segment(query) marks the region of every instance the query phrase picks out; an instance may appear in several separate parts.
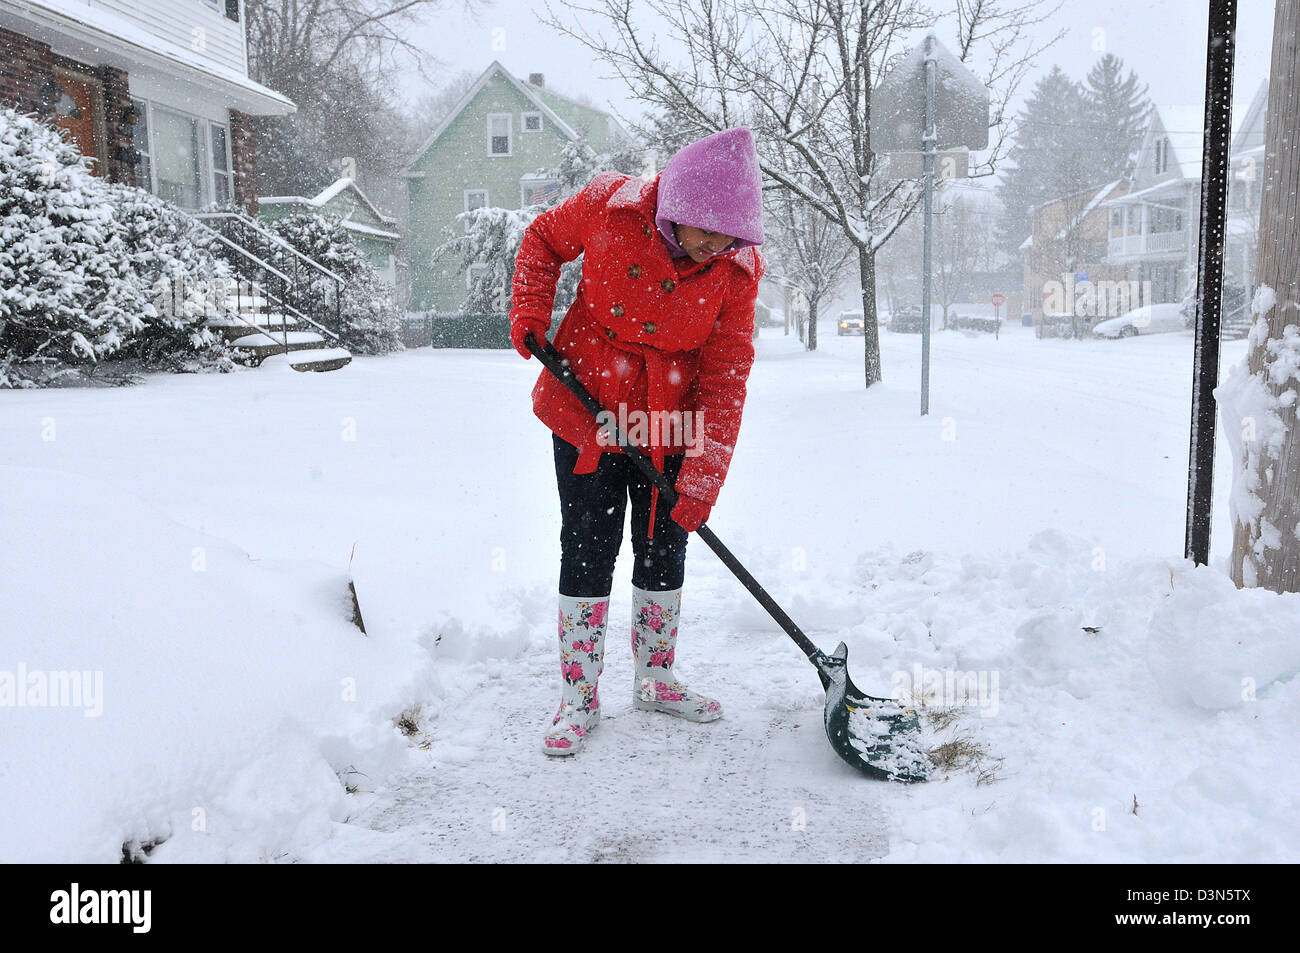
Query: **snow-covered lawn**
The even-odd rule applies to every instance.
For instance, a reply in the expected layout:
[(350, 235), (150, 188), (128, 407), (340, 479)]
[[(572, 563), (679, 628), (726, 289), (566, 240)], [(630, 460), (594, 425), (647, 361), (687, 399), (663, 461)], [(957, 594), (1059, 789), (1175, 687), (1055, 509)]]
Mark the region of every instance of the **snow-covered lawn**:
[[(883, 694), (959, 672), (972, 697), (928, 699), (926, 724), (953, 764), (921, 787), (866, 782), (836, 759), (821, 733), (821, 686), (793, 646), (698, 540), (689, 559), (679, 671), (725, 704), (726, 718), (704, 727), (633, 711), (624, 619), (630, 608), (628, 551), (618, 571), (602, 695), (606, 717), (579, 758), (556, 764), (538, 751), (539, 732), (559, 699), (553, 639), (558, 513), (548, 433), (529, 413), (528, 394), (539, 368), (510, 352), (426, 351), (366, 359), (321, 376), (271, 368), (222, 376), (157, 376), (137, 388), (0, 394), (0, 599), (5, 615), (0, 674), (87, 672), (92, 697), (79, 707), (29, 705), (0, 708), (0, 781), (8, 801), (0, 825), (0, 859), (120, 859), (123, 845), (165, 838), (150, 859), (446, 860), (479, 859), (1297, 860), (1295, 723), (1300, 722), (1300, 597), (1233, 589), (1221, 570), (1229, 542), (1227, 461), (1220, 451), (1213, 569), (1182, 562), (1191, 339), (1181, 332), (1119, 341), (1039, 341), (1014, 326), (1001, 335), (935, 334), (930, 417), (919, 418), (919, 336), (883, 333), (885, 384), (863, 391), (860, 338), (835, 336), (828, 322), (817, 354), (765, 329), (733, 471), (710, 524), (823, 648), (847, 641), (855, 682)], [(345, 574), (354, 542), (369, 636), (351, 626)], [(1225, 367), (1245, 353), (1238, 341), (1225, 346)]]

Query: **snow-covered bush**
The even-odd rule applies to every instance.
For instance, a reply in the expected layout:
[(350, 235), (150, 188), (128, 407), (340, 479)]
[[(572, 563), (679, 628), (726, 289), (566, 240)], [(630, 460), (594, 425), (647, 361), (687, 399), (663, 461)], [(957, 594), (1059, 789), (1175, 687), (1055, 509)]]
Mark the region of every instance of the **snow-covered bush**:
[(354, 353), (367, 354), (382, 354), (404, 349), (401, 340), (401, 315), (389, 286), (385, 284), (338, 218), (315, 213), (299, 213), (269, 222), (269, 229), (296, 249), (344, 279), (339, 328), (333, 328), (335, 283), (322, 276), (307, 289), (307, 313), (339, 334), (341, 345)]
[(0, 387), (28, 387), (57, 382), (80, 365), (93, 364), (109, 357), (137, 357), (147, 366), (170, 366), (176, 369), (229, 368), (225, 345), (202, 326), (202, 314), (189, 307), (166, 313), (157, 307), (160, 278), (192, 285), (227, 273), (203, 247), (190, 218), (141, 190), (109, 183), (89, 173), (88, 162), (57, 128), (7, 108), (0, 110)]
[(141, 189), (119, 185), (108, 185), (115, 208), (114, 216), (130, 262), (132, 275), (152, 304), (143, 327), (129, 342), (125, 351), (148, 367), (187, 371), (210, 369), (230, 370), (234, 364), (224, 339), (206, 324), (213, 311), (212, 290), (238, 279), (228, 265), (210, 250), (211, 240), (194, 219), (164, 201)]
[(0, 110), (0, 386), (30, 386), (50, 380), (60, 365), (99, 360), (119, 350), (142, 326), (142, 299), (138, 283), (133, 281), (124, 242), (114, 222), (112, 204), (102, 182), (90, 174), (87, 160), (54, 128), (7, 108)]

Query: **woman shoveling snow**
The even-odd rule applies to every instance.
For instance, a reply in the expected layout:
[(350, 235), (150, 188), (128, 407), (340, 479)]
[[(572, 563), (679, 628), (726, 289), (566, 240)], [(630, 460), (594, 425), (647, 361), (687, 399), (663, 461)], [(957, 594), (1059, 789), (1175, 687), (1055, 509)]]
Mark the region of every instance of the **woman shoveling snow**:
[(706, 137), (679, 150), (652, 181), (604, 171), (581, 191), (537, 218), (524, 233), (512, 284), (511, 342), (523, 357), (532, 357), (526, 339), (545, 340), (561, 264), (585, 254), (578, 294), (552, 342), (580, 382), (635, 436), (653, 461), (679, 494), (671, 512), (657, 505), (658, 493), (571, 392), (545, 368), (533, 390), (533, 411), (552, 431), (562, 518), (558, 629), (562, 682), (562, 701), (542, 741), (549, 755), (573, 755), (600, 719), (598, 682), (603, 666), (609, 600), (628, 498), (632, 505), (633, 574), (632, 649), (635, 657), (634, 706), (703, 723), (721, 717), (721, 704), (679, 683), (673, 672), (689, 533), (705, 522), (722, 486), (738, 436), (753, 351), (754, 309), (764, 263), (756, 247), (763, 242), (760, 170), (751, 132), (739, 126)]

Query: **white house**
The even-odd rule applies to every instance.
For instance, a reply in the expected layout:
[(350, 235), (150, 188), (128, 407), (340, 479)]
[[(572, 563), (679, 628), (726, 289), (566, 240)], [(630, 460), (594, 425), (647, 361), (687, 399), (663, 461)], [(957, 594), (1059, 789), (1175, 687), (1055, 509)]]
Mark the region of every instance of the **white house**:
[[(1109, 212), (1108, 264), (1126, 267), (1129, 281), (1149, 282), (1153, 302), (1179, 302), (1195, 285), (1199, 245), (1200, 183), (1203, 146), (1203, 112), (1199, 107), (1157, 107), (1145, 133), (1128, 193), (1104, 203)], [(1267, 81), (1261, 84), (1246, 112), (1237, 118), (1237, 130), (1231, 144), (1232, 177), (1230, 181), (1227, 238), (1225, 245), (1225, 276), (1251, 290), (1255, 276), (1255, 248), (1259, 208), (1259, 190), (1267, 96)]]
[(94, 163), (95, 171), (113, 180), (139, 185), (183, 208), (194, 209), (233, 200), (255, 212), (255, 164), (249, 117), (288, 115), (296, 108), (288, 98), (249, 79), (243, 0), (0, 0), (0, 102), (47, 117), (65, 130)]

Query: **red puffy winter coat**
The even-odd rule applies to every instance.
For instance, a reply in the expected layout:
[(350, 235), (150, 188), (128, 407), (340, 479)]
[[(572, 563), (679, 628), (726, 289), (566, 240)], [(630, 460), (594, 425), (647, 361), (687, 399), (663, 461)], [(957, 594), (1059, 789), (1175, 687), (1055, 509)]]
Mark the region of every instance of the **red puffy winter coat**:
[[(673, 258), (654, 224), (659, 176), (650, 181), (605, 171), (580, 192), (539, 216), (525, 231), (513, 276), (511, 322), (529, 317), (549, 326), (560, 265), (585, 253), (577, 297), (565, 315), (553, 342), (584, 386), (612, 413), (691, 411), (695, 428), (689, 449), (677, 442), (653, 441), (646, 449), (660, 470), (666, 453), (688, 452), (676, 482), (676, 491), (711, 505), (716, 502), (736, 445), (752, 362), (755, 304), (765, 263), (755, 246), (725, 252), (699, 264), (688, 257)], [(555, 433), (580, 449), (575, 474), (595, 471), (600, 452), (622, 452), (617, 446), (602, 446), (596, 421), (551, 372), (544, 368), (532, 392), (534, 413)]]

